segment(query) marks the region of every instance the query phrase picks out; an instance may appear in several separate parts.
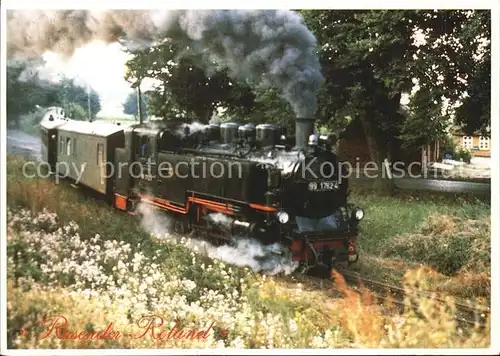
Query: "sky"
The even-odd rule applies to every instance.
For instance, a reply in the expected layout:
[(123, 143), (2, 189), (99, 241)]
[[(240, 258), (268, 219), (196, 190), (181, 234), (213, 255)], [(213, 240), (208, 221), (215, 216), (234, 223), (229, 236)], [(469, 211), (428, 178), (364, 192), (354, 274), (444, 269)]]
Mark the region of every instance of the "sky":
[[(118, 43), (107, 45), (101, 42), (95, 42), (83, 47), (79, 48), (75, 53), (73, 57), (65, 61), (55, 53), (45, 53), (43, 56), (47, 63), (43, 71), (54, 80), (60, 75), (65, 75), (75, 79), (81, 85), (89, 83), (92, 88), (97, 91), (101, 99), (101, 108), (100, 116), (121, 116), (123, 112), (122, 104), (129, 93), (133, 92), (128, 82), (124, 79), (126, 68), (125, 63), (129, 59), (129, 55), (121, 50), (121, 46)], [(152, 82), (146, 82), (140, 87), (144, 91), (151, 87)]]

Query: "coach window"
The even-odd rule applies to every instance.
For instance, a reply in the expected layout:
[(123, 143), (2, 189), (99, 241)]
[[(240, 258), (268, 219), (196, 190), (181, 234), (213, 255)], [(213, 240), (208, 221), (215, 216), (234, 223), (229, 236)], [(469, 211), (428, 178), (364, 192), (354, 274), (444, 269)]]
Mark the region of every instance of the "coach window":
[(67, 138), (66, 141), (66, 155), (69, 156), (71, 155), (71, 138)]
[(59, 151), (60, 155), (63, 155), (64, 153), (64, 141), (65, 143), (64, 137), (61, 136), (59, 142)]

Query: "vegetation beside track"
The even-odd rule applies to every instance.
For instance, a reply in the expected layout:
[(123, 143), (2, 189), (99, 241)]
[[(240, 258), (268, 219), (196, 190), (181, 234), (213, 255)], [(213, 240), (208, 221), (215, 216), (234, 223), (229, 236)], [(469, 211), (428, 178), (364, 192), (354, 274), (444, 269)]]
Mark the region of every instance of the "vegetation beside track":
[[(337, 347), (489, 347), (489, 329), (464, 333), (458, 331), (451, 310), (435, 308), (426, 301), (421, 306), (426, 319), (420, 319), (410, 310), (404, 313), (387, 313), (387, 309), (372, 303), (345, 287), (343, 298), (333, 298), (323, 290), (313, 290), (291, 278), (263, 276), (248, 269), (211, 259), (201, 251), (195, 252), (182, 243), (162, 242), (143, 230), (138, 218), (113, 210), (103, 202), (88, 196), (66, 184), (48, 179), (22, 177), (21, 170), (24, 159), (9, 156), (7, 170), (8, 236), (8, 347), (88, 348), (223, 347), (282, 348)], [(447, 206), (450, 212), (460, 212), (459, 203), (455, 206), (435, 201), (431, 204), (417, 200), (411, 212), (402, 210), (408, 205), (402, 197), (383, 198), (355, 192), (352, 197), (367, 211), (363, 227), (361, 260), (384, 250), (384, 243), (391, 237), (412, 233), (430, 214)], [(111, 322), (123, 334), (138, 334), (141, 330), (137, 322), (142, 315), (153, 314), (162, 316), (166, 323), (178, 321), (186, 328), (205, 328), (214, 321), (213, 331), (206, 340), (155, 340), (150, 337), (134, 338), (122, 336), (119, 340), (62, 340), (54, 336), (42, 340), (41, 318), (59, 314), (67, 316), (71, 328), (100, 331)], [(401, 201), (399, 207), (376, 213), (385, 204), (397, 202)], [(18, 331), (23, 327), (29, 332), (24, 336)], [(397, 215), (400, 219), (399, 227), (395, 226)]]

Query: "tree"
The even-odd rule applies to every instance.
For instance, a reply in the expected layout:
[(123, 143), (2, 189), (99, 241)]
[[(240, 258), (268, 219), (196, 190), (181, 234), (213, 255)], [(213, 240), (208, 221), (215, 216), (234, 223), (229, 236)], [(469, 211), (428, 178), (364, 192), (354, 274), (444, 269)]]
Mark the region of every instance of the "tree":
[[(471, 61), (469, 57), (461, 61), (468, 63), (469, 79), (466, 89), (467, 94), (462, 103), (457, 110), (456, 114), (457, 122), (462, 125), (464, 132), (470, 134), (478, 129), (485, 135), (491, 123), (491, 33), (491, 11), (475, 11), (468, 19), (470, 24), (461, 28), (461, 34), (464, 43), (470, 43), (469, 50), (471, 52), (473, 60)], [(464, 56), (462, 49), (459, 53)]]
[(491, 65), (491, 12), (487, 10), (462, 10), (440, 11), (426, 11), (419, 19), (418, 26), (423, 29), (427, 43), (419, 48), (419, 58), (415, 61), (413, 71), (419, 73), (419, 85), (441, 92), (451, 103), (446, 114), (455, 116), (455, 123), (468, 133), (478, 130), (484, 131), (490, 124), (491, 117), (490, 113), (491, 83), (490, 71)]
[[(72, 118), (80, 120), (85, 120), (89, 118), (88, 107), (88, 97), (87, 89), (75, 84), (74, 80), (68, 78), (64, 78), (58, 83), (42, 80), (39, 76), (35, 69), (31, 70), (37, 64), (43, 64), (43, 62), (36, 58), (28, 61), (10, 62), (7, 68), (7, 118), (9, 122), (18, 127), (20, 123), (20, 117), (35, 110), (37, 106), (41, 107), (58, 106), (63, 106), (68, 113), (73, 113)], [(93, 119), (101, 108), (99, 95), (91, 88), (90, 95), (90, 106)]]
[(19, 122), (20, 116), (28, 113), (35, 109), (36, 105), (44, 107), (59, 104), (57, 95), (58, 89), (57, 84), (46, 81), (40, 79), (37, 73), (27, 74), (28, 68), (31, 64), (31, 61), (24, 61), (22, 62), (11, 62), (7, 67), (7, 78), (6, 85), (7, 89), (6, 98), (7, 120), (11, 124), (19, 128)]
[(95, 120), (96, 115), (101, 109), (100, 98), (98, 94), (95, 90), (90, 88), (90, 90), (84, 87), (75, 84), (75, 80), (68, 78), (63, 78), (59, 85), (59, 89), (58, 93), (59, 97), (59, 101), (63, 107), (67, 107), (72, 103), (77, 104), (86, 111), (86, 119), (89, 119), (89, 94), (90, 96), (90, 117)]
[[(129, 115), (133, 115), (137, 121), (138, 113), (138, 98), (136, 92), (131, 92), (127, 97), (124, 103), (123, 102), (124, 113)], [(147, 98), (148, 94), (147, 92), (141, 94), (142, 119), (145, 120), (147, 117), (147, 106), (148, 102)]]
[(145, 78), (153, 78), (161, 83), (150, 92), (148, 98), (148, 108), (150, 114), (168, 119), (178, 117), (205, 122), (209, 121), (215, 109), (220, 106), (239, 107), (247, 107), (254, 103), (247, 99), (253, 95), (248, 87), (229, 79), (223, 70), (208, 74), (201, 70), (200, 59), (195, 56), (184, 56), (180, 57), (180, 53), (186, 49), (175, 41), (169, 41), (143, 51), (129, 52), (133, 54), (132, 59), (127, 62), (128, 72), (125, 79), (135, 85)]
[(456, 114), (457, 122), (462, 125), (463, 131), (467, 134), (471, 134), (478, 129), (484, 135), (489, 135), (488, 129), (489, 129), (491, 122), (491, 75), (490, 64), (483, 63), (474, 71), (474, 75), (467, 88), (467, 96), (463, 101), (462, 105), (458, 108)]
[[(445, 139), (446, 120), (443, 118), (449, 118), (447, 115), (443, 116), (441, 104), (439, 98), (434, 97), (432, 92), (426, 88), (422, 88), (415, 93), (407, 110), (405, 119), (401, 126), (401, 134), (397, 137), (403, 141), (403, 146), (408, 146), (419, 147), (431, 144), (438, 140)], [(427, 125), (422, 126), (422, 122)]]
[(80, 105), (76, 103), (69, 103), (66, 108), (66, 112), (67, 116), (74, 120), (85, 121), (89, 120), (88, 113), (88, 112)]

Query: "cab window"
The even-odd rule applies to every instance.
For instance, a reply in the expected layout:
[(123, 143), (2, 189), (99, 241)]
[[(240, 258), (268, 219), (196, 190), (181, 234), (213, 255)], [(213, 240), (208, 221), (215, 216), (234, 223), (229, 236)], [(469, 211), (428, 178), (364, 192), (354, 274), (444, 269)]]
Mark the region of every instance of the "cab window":
[(136, 142), (137, 142), (136, 149), (136, 153), (139, 157), (143, 158), (147, 158), (149, 154), (149, 146), (148, 137), (146, 136), (139, 136)]

